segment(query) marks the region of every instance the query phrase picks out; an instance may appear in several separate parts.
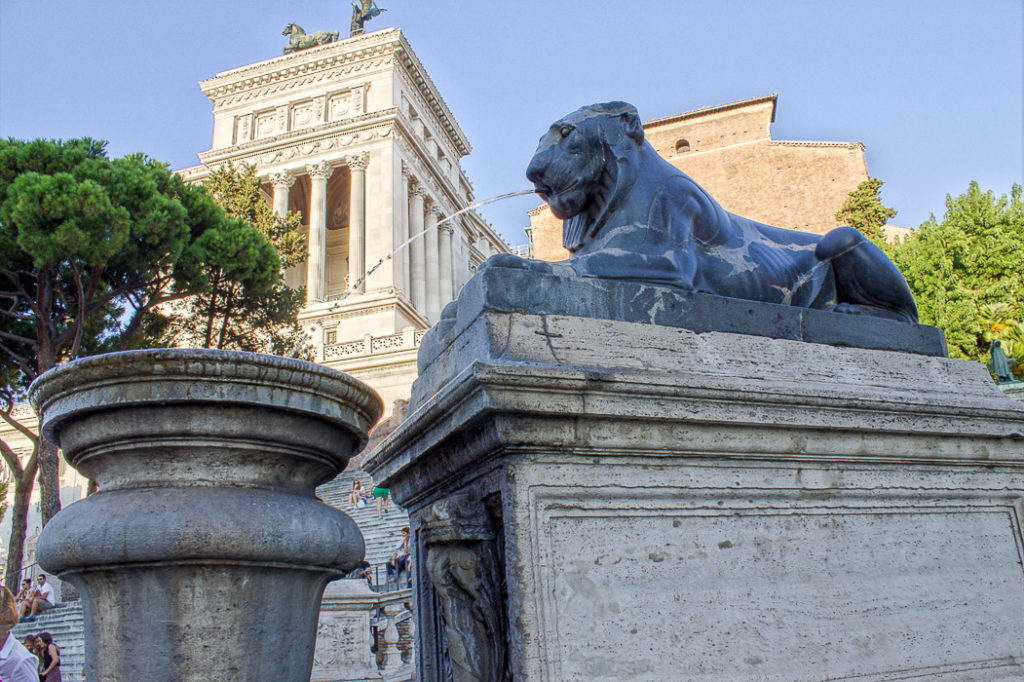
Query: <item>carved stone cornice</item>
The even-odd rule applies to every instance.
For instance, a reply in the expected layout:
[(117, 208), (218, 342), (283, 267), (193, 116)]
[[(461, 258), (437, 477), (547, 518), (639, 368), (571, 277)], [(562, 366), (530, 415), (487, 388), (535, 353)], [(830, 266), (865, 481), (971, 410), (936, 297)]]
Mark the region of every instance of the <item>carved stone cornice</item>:
[(369, 152), (362, 152), (355, 154), (349, 155), (345, 158), (346, 162), (350, 169), (364, 171), (367, 169), (369, 161)]
[(249, 92), (263, 92), (261, 96), (307, 85), (330, 74), (348, 75), (357, 70), (365, 70), (376, 62), (390, 61), (393, 54), (407, 45), (398, 30), (377, 32), (357, 39), (344, 40), (223, 72), (213, 78), (200, 82), (200, 87), (206, 96), (223, 106), (229, 96)]
[(310, 178), (328, 180), (334, 172), (334, 166), (325, 161), (319, 161), (306, 165), (306, 170)]
[(413, 87), (408, 89), (418, 102), (421, 109), (429, 110), (440, 123), (460, 157), (470, 154), (472, 148), (465, 134), (458, 125), (454, 116), (441, 96), (439, 91), (427, 72), (403, 36), (401, 37), (402, 49), (395, 52), (397, 70)]

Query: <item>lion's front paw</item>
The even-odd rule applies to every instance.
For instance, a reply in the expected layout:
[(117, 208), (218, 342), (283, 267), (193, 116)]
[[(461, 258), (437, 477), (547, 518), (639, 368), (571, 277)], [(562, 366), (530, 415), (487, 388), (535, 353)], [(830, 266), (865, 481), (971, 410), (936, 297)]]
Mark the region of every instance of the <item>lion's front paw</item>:
[(499, 268), (525, 270), (547, 274), (552, 272), (551, 264), (547, 262), (529, 259), (524, 259), (514, 254), (506, 253), (504, 254), (497, 254), (490, 257), (478, 268), (478, 272), (487, 268)]

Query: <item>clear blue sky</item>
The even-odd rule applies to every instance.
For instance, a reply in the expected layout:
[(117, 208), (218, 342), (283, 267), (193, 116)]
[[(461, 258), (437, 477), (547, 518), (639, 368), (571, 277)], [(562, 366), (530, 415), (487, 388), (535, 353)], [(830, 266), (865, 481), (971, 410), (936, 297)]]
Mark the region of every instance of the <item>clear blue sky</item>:
[[(425, 0), (377, 0), (388, 11), (367, 28), (401, 27), (472, 142), (475, 151), (463, 162), (480, 198), (528, 187), (522, 174), (540, 135), (552, 120), (585, 104), (619, 98), (636, 104), (644, 120), (774, 92), (779, 95), (775, 139), (861, 141), (866, 145), (869, 173), (884, 180), (883, 201), (900, 211), (892, 223), (915, 227), (933, 212), (941, 217), (946, 193), (961, 194), (972, 179), (1001, 194), (1023, 178), (1024, 4), (1021, 0), (778, 1), (668, 0), (634, 3), (599, 0), (438, 2)], [(107, 139), (114, 155), (141, 150), (178, 168), (197, 164), (196, 153), (209, 148), (212, 129), (211, 105), (196, 84), (220, 71), (279, 55), (286, 40), (280, 33), (292, 21), (311, 31), (348, 29), (350, 2), (178, 1), (172, 2), (0, 0), (0, 135), (21, 138), (91, 136)], [(523, 242), (524, 211), (538, 203), (528, 196), (483, 212), (511, 243)]]

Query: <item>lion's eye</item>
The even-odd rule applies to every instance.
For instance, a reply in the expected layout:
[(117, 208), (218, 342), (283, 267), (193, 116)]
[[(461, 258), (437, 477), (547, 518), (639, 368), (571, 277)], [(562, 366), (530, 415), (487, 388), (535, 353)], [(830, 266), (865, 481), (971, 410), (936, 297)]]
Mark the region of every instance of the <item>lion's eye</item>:
[(560, 128), (560, 134), (563, 139), (568, 137), (571, 133), (573, 129), (571, 126), (564, 126)]

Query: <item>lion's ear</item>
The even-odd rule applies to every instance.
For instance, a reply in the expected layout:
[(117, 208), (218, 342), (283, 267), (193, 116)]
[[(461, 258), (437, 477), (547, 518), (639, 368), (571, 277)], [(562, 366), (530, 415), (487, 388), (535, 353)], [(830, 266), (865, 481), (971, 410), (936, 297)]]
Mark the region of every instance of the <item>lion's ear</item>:
[(619, 115), (621, 121), (623, 133), (635, 142), (638, 146), (642, 144), (644, 140), (644, 131), (638, 114), (635, 110), (625, 112)]

